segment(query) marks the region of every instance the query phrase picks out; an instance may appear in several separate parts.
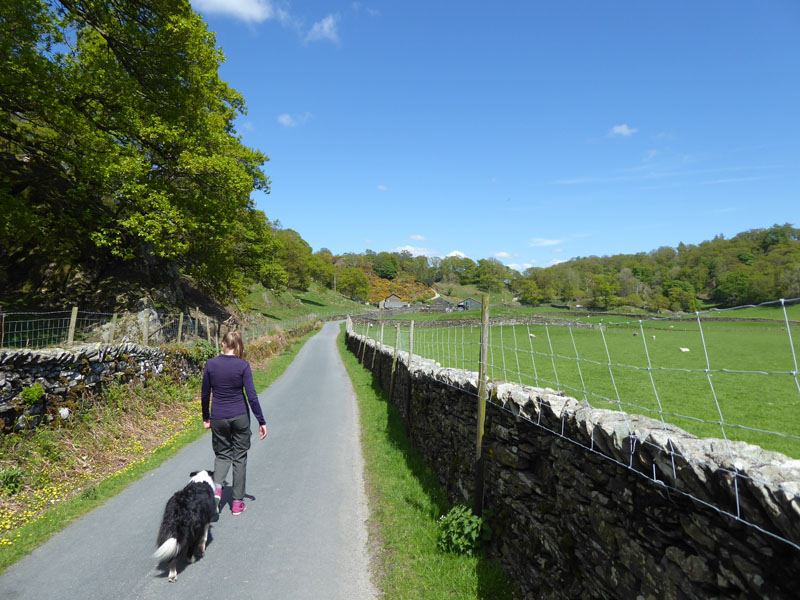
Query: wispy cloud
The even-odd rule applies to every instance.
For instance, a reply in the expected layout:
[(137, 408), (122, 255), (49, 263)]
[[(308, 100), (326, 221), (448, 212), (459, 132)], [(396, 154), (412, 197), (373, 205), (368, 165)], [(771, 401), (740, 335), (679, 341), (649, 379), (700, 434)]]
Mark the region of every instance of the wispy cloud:
[(628, 137), (638, 132), (638, 129), (634, 128), (630, 128), (627, 124), (623, 124), (619, 125), (616, 125), (612, 127), (608, 135), (612, 137), (617, 136), (621, 136)]
[(359, 2), (353, 2), (352, 5), (353, 10), (357, 13), (363, 10), (365, 12), (370, 16), (374, 17), (379, 15), (380, 11), (376, 9), (366, 6)]
[(393, 249), (392, 252), (402, 252), (406, 251), (412, 254), (412, 256), (435, 256), (439, 255), (439, 251), (432, 249), (417, 247), (409, 245), (405, 245)]
[(462, 252), (457, 250), (454, 250), (445, 256), (450, 257), (454, 257), (465, 258), (466, 254)]
[(533, 267), (533, 264), (529, 263), (518, 264), (516, 263), (506, 265), (510, 268), (515, 270), (519, 272), (523, 272), (529, 268)]
[(728, 178), (717, 179), (699, 182), (700, 185), (712, 185), (733, 183), (737, 183), (753, 181), (762, 180), (766, 179), (766, 177), (760, 176), (752, 176), (750, 177)]
[(378, 184), (377, 188), (379, 191), (384, 192), (388, 190), (388, 187), (385, 185), (381, 185), (383, 184), (379, 185)]
[(306, 42), (322, 41), (327, 40), (336, 43), (339, 41), (338, 30), (338, 23), (339, 17), (334, 15), (329, 15), (324, 18), (313, 25), (305, 37)]
[(192, 0), (191, 4), (195, 10), (209, 14), (217, 14), (226, 15), (248, 23), (259, 23), (272, 19), (276, 19), (284, 24), (289, 22), (291, 18), (287, 10), (276, 8), (271, 0)]
[(278, 116), (277, 119), (278, 123), (285, 127), (295, 127), (299, 125), (302, 125), (313, 119), (313, 114), (309, 112), (304, 112), (306, 113), (292, 115), (288, 113), (284, 113)]
[(553, 266), (561, 263), (568, 262), (568, 259), (554, 259), (550, 261), (549, 261), (546, 266), (547, 267)]
[(425, 241), (426, 239), (424, 236), (420, 235), (412, 235), (411, 234), (410, 239), (417, 241)]
[[(701, 169), (686, 169), (683, 165), (642, 164), (630, 169), (618, 169), (626, 174), (606, 176), (588, 176), (556, 180), (551, 183), (558, 185), (570, 185), (649, 181), (661, 179), (719, 173), (759, 172), (769, 170), (781, 169), (785, 166), (779, 164), (769, 165), (746, 165), (730, 167), (717, 167)], [(690, 183), (697, 184), (706, 183), (696, 181)], [(721, 179), (713, 181), (724, 182)], [(642, 188), (646, 189), (657, 189), (655, 188)]]
[(534, 247), (544, 247), (560, 245), (562, 242), (562, 240), (552, 239), (536, 238), (530, 239), (530, 245)]

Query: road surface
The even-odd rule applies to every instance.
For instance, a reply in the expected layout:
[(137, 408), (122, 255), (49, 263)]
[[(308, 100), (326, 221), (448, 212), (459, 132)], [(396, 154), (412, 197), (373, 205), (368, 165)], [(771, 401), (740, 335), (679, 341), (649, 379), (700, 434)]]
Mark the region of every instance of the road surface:
[(172, 585), (151, 557), (164, 505), (172, 493), (187, 484), (190, 471), (213, 467), (210, 434), (192, 444), (97, 509), (78, 520), (0, 576), (0, 597), (4, 600), (88, 599), (198, 599), (365, 600), (376, 597), (370, 578), (366, 525), (367, 514), (356, 402), (351, 385), (335, 346), (338, 324), (329, 323), (307, 343), (284, 374), (259, 397), (268, 424), (268, 438), (259, 441), (253, 419), (253, 444), (248, 456), (246, 512), (234, 518), (230, 511), (230, 488), (226, 488), (218, 521), (212, 524), (205, 557), (193, 564), (179, 564), (178, 581)]

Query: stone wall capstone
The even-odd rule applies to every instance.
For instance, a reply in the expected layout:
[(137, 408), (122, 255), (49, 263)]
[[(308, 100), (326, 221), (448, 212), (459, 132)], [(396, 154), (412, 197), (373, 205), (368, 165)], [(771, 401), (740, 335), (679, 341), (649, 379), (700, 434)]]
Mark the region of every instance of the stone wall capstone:
[[(725, 446), (721, 440), (699, 438), (650, 418), (595, 408), (553, 390), (491, 382), (483, 446), (485, 466), (484, 502), (494, 532), (489, 551), (500, 558), (527, 598), (637, 599), (674, 598), (797, 598), (800, 575), (800, 461), (739, 442)], [(409, 367), (408, 353), (400, 351), (391, 399), (405, 423), (411, 439), (454, 502), (470, 502), (473, 493), (478, 373), (437, 367), (435, 362), (414, 355)], [(350, 331), (346, 342), (388, 394), (394, 349)]]

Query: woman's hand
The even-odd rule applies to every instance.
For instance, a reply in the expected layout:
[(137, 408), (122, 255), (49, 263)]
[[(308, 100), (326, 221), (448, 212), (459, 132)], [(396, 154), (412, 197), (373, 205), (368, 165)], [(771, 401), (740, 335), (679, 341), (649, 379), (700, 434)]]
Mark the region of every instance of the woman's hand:
[(204, 428), (206, 429), (210, 429), (211, 425), (211, 421), (209, 420), (207, 421), (203, 421)]
[(259, 436), (261, 440), (265, 439), (267, 435), (267, 429), (266, 425), (260, 425), (259, 428)]

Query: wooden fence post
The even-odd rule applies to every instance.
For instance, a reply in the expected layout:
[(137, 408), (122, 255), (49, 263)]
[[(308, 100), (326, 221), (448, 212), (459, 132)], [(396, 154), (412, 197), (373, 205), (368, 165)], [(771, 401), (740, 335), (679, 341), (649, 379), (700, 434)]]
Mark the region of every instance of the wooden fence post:
[(144, 346), (149, 346), (149, 311), (148, 311), (144, 321), (143, 334), (143, 338), (142, 342)]
[(366, 350), (367, 340), (369, 336), (369, 330), (372, 324), (366, 323), (366, 329), (362, 343), (359, 362), (363, 365), (364, 363), (365, 354)]
[(114, 343), (115, 333), (116, 331), (117, 313), (115, 312), (112, 317), (109, 340), (109, 344), (113, 344)]
[(177, 338), (177, 342), (180, 344), (182, 341), (182, 337), (183, 321), (184, 317), (182, 311), (179, 315), (178, 331)]
[(390, 384), (389, 397), (390, 402), (392, 398), (393, 391), (397, 360), (398, 352), (400, 331), (400, 327), (399, 322), (396, 326), (396, 337), (394, 347), (394, 353), (391, 371)]
[(205, 318), (206, 324), (207, 337), (207, 341), (210, 345), (211, 341), (211, 334), (209, 317), (206, 314)]
[(371, 367), (371, 370), (374, 370), (375, 357), (377, 353), (378, 348), (382, 349), (383, 340), (384, 332), (384, 325), (382, 322), (381, 324), (380, 338), (379, 345), (376, 345), (375, 353), (374, 351), (372, 361)]
[(215, 345), (217, 353), (219, 353), (219, 329), (220, 329), (218, 320), (214, 319), (215, 335)]
[(486, 403), (488, 395), (487, 365), (489, 330), (489, 297), (485, 293), (482, 298), (481, 319), (480, 353), (479, 364), (479, 386), (477, 404), (477, 421), (475, 461), (475, 487), (473, 513), (477, 516), (482, 516), (483, 510), (484, 484), (484, 459), (482, 453), (482, 445), (484, 433), (486, 410)]
[(405, 425), (406, 437), (410, 439), (411, 402), (412, 395), (411, 368), (413, 353), (413, 344), (414, 320), (411, 320), (410, 324), (409, 345), (408, 359), (407, 363), (408, 383), (408, 387), (405, 402)]
[(2, 310), (2, 307), (0, 307), (0, 313), (2, 313), (2, 325), (0, 325), (0, 348), (2, 348), (4, 344), (5, 323), (5, 319), (6, 315), (5, 314)]
[(74, 338), (76, 326), (78, 310), (77, 305), (72, 308), (68, 333), (67, 345), (71, 347), (74, 343)]

